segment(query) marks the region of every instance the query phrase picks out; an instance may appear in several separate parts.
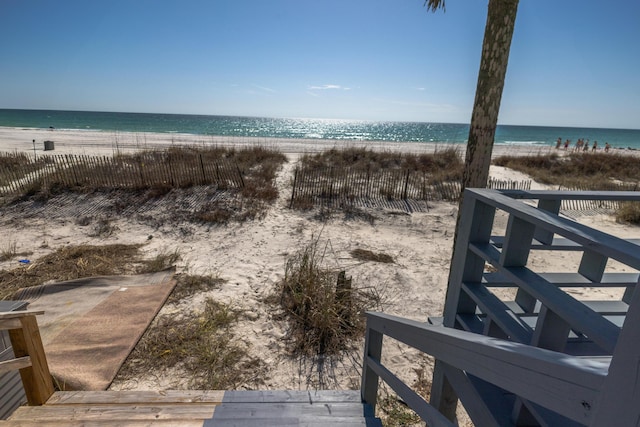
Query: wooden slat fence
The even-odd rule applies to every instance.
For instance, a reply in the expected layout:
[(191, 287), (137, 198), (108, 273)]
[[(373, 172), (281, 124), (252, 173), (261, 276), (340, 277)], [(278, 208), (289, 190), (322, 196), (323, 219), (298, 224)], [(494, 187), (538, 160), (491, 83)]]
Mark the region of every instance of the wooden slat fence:
[[(431, 182), (429, 174), (424, 172), (407, 170), (382, 170), (378, 171), (328, 168), (311, 170), (303, 168), (295, 168), (290, 207), (300, 207), (318, 204), (327, 205), (338, 203), (352, 202), (357, 199), (380, 200), (418, 200), (441, 201), (457, 201), (460, 195), (460, 182)], [(491, 180), (489, 184), (490, 188), (530, 190), (531, 181), (509, 181)]]
[(490, 177), (488, 183), (488, 188), (498, 190), (520, 190), (527, 191), (531, 189), (532, 180), (523, 180), (519, 181), (513, 180), (500, 180)]
[[(619, 209), (621, 201), (616, 200), (562, 200), (561, 205), (561, 209), (566, 211), (583, 212), (581, 213), (599, 211), (615, 211)], [(557, 190), (576, 191), (637, 191), (640, 189), (638, 184), (612, 183), (604, 183), (596, 189), (586, 186), (573, 186), (571, 187), (559, 186)]]
[(68, 155), (40, 156), (37, 160), (0, 168), (0, 183), (0, 195), (7, 195), (24, 193), (37, 186), (49, 188), (55, 185), (66, 187), (112, 188), (148, 188), (156, 186), (168, 186), (174, 188), (181, 188), (197, 185), (207, 185), (216, 184), (221, 189), (242, 188), (244, 184), (242, 174), (237, 165), (219, 158), (212, 159), (199, 153), (180, 154), (160, 152), (140, 153), (134, 156), (99, 157), (80, 155)]

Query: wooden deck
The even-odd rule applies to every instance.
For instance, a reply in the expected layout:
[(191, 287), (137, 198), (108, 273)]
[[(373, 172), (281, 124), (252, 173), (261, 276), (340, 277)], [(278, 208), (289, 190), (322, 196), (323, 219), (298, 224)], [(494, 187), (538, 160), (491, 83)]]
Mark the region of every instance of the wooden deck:
[(28, 311), (0, 312), (0, 331), (5, 330), (9, 332), (14, 358), (0, 362), (0, 374), (18, 370), (29, 406), (22, 406), (16, 409), (7, 420), (0, 420), (0, 426), (144, 426), (155, 425), (237, 427), (270, 426), (321, 426), (338, 425), (347, 427), (364, 426), (381, 426), (380, 420), (375, 418), (373, 407), (362, 402), (360, 391), (88, 391), (73, 391), (55, 392), (35, 317), (43, 312)]
[(5, 421), (0, 421), (0, 426), (105, 426), (109, 425), (128, 426), (221, 426), (307, 426), (311, 427), (336, 425), (345, 426), (382, 426), (380, 420), (374, 417), (371, 406), (361, 403), (360, 391), (102, 391), (98, 392), (55, 392), (43, 406), (24, 406), (19, 408)]

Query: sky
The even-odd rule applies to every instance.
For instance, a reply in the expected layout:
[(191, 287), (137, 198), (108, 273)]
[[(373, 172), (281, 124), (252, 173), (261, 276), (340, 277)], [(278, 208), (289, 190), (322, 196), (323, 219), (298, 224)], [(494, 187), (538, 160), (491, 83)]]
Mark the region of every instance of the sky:
[[(0, 0), (0, 108), (105, 111), (463, 123), (469, 123), (474, 100), (488, 0), (446, 0), (446, 11), (428, 12), (422, 0), (76, 0)], [(639, 0), (520, 0), (499, 119), (500, 124), (623, 128), (638, 129), (640, 125), (640, 8)]]

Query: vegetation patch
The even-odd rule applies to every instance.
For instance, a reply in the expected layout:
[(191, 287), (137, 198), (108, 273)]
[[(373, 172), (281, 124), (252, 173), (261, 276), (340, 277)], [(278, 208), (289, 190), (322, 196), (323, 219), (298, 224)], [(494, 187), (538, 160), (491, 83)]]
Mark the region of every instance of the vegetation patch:
[(633, 202), (622, 202), (616, 212), (616, 221), (623, 223), (628, 223), (638, 225), (640, 225), (640, 202)]
[(9, 240), (0, 250), (0, 262), (7, 261), (19, 256), (28, 256), (33, 253), (28, 251), (19, 252), (17, 248), (17, 242), (13, 241), (14, 240)]
[(22, 179), (28, 174), (37, 170), (44, 165), (42, 159), (35, 159), (26, 153), (17, 153), (0, 153), (0, 186), (4, 186), (17, 179)]
[(379, 304), (379, 296), (371, 289), (358, 289), (352, 286), (351, 278), (347, 278), (344, 271), (338, 271), (325, 267), (324, 262), (329, 244), (321, 245), (318, 239), (313, 239), (312, 242), (288, 259), (285, 266), (285, 278), (278, 284), (274, 300), (279, 302), (281, 313), (280, 318), (288, 323), (287, 339), (289, 350), (292, 354), (306, 356), (329, 355), (338, 355), (351, 348), (354, 340), (363, 336), (365, 325), (363, 313), (367, 308), (373, 308)]
[(353, 206), (354, 201), (362, 199), (373, 200), (447, 200), (459, 197), (459, 185), (462, 176), (463, 164), (458, 150), (452, 147), (426, 154), (417, 154), (394, 152), (383, 152), (359, 148), (332, 149), (324, 152), (302, 157), (294, 179), (290, 207), (297, 209), (311, 209), (317, 204), (342, 209)]
[[(282, 152), (257, 146), (241, 149), (217, 147), (195, 147), (183, 146), (160, 151), (143, 151), (132, 154), (118, 154), (112, 158), (77, 156), (42, 156), (37, 162), (45, 162), (47, 167), (38, 166), (25, 155), (23, 162), (13, 167), (19, 171), (6, 175), (8, 187), (0, 191), (12, 196), (14, 202), (24, 201), (45, 202), (56, 196), (69, 193), (98, 193), (112, 196), (116, 210), (128, 210), (171, 197), (178, 199), (181, 193), (190, 193), (186, 190), (204, 187), (211, 190), (206, 194), (198, 193), (200, 206), (196, 208), (197, 214), (189, 216), (192, 220), (210, 223), (225, 223), (231, 220), (243, 221), (261, 216), (269, 205), (277, 199), (278, 191), (275, 182), (276, 173), (287, 159)], [(37, 171), (28, 182), (19, 180), (30, 172)], [(178, 209), (175, 215), (179, 216), (184, 214)], [(188, 211), (193, 213), (193, 206)], [(97, 230), (102, 233), (107, 229)]]
[[(377, 415), (381, 418), (383, 426), (390, 427), (420, 426), (424, 424), (418, 414), (414, 411), (393, 392), (389, 390), (387, 386), (383, 385), (380, 390), (378, 400)], [(433, 366), (431, 362), (423, 356), (422, 360), (414, 370), (416, 377), (413, 383), (412, 388), (416, 393), (428, 402), (430, 398), (431, 390), (431, 370), (427, 369), (427, 365)]]
[(0, 299), (9, 299), (19, 289), (43, 284), (48, 281), (63, 281), (93, 276), (131, 274), (160, 271), (173, 265), (178, 256), (176, 252), (162, 253), (150, 260), (145, 260), (140, 251), (141, 245), (114, 244), (101, 246), (83, 245), (63, 247), (43, 257), (28, 264), (9, 270), (0, 270)]
[[(523, 172), (529, 175), (539, 182), (575, 190), (608, 191), (636, 191), (640, 182), (640, 158), (636, 156), (602, 152), (600, 153), (572, 153), (566, 156), (555, 154), (528, 156), (502, 156), (495, 159), (494, 164)], [(615, 214), (617, 221), (635, 224), (640, 224), (640, 202), (623, 202), (618, 204)]]
[(174, 304), (184, 299), (200, 293), (209, 291), (217, 288), (225, 281), (221, 278), (209, 275), (201, 275), (175, 274), (176, 284), (167, 302), (167, 303)]
[(350, 253), (353, 258), (364, 261), (370, 261), (384, 263), (394, 263), (393, 257), (387, 254), (383, 253), (376, 253), (372, 251), (364, 249), (359, 248), (351, 251)]
[[(216, 390), (233, 389), (245, 384), (259, 381), (263, 368), (260, 361), (249, 356), (247, 352), (247, 345), (238, 340), (232, 329), (242, 313), (212, 299), (207, 299), (202, 312), (187, 312), (180, 315), (162, 315), (157, 317), (154, 322), (143, 336), (118, 373), (117, 380), (140, 377), (151, 372), (157, 373), (170, 369), (177, 369), (189, 378), (188, 385), (189, 389), (208, 390)], [(185, 279), (187, 283), (201, 282), (202, 277)], [(211, 282), (206, 278), (203, 286), (208, 286)]]
[(499, 156), (492, 162), (497, 165), (520, 171), (529, 175), (537, 181), (545, 184), (558, 185), (570, 188), (579, 188), (587, 190), (613, 190), (612, 182), (615, 180), (628, 183), (632, 190), (640, 180), (640, 157), (614, 153), (572, 153), (566, 156), (555, 154), (524, 156)]
[(431, 153), (419, 154), (385, 151), (375, 151), (364, 148), (356, 148), (332, 149), (316, 154), (305, 154), (300, 161), (302, 167), (308, 170), (321, 170), (328, 167), (332, 167), (336, 169), (350, 168), (356, 170), (375, 172), (386, 170), (409, 170), (429, 173), (440, 172), (446, 173), (452, 179), (461, 179), (463, 164), (457, 148), (450, 147)]

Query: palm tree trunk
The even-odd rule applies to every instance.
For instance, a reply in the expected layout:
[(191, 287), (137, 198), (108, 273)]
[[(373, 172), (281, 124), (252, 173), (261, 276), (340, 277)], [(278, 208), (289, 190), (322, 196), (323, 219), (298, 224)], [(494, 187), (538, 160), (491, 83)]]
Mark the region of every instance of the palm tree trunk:
[(486, 188), (499, 111), (506, 73), (510, 49), (519, 0), (489, 0), (488, 13), (482, 50), (482, 54), (467, 146), (462, 187), (479, 188)]
[[(480, 67), (466, 153), (462, 184), (462, 192), (467, 188), (485, 188), (488, 180), (490, 163), (502, 94), (519, 0), (489, 0), (488, 12), (483, 43)], [(431, 402), (442, 414), (452, 421), (456, 420), (457, 395), (444, 374), (442, 364), (436, 360), (433, 374)], [(444, 318), (444, 326), (454, 328), (456, 319)], [(454, 242), (457, 238), (460, 218), (458, 214)], [(455, 259), (454, 253), (451, 259)], [(450, 304), (455, 302), (446, 301)]]

